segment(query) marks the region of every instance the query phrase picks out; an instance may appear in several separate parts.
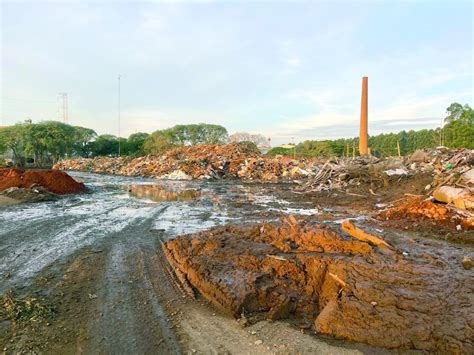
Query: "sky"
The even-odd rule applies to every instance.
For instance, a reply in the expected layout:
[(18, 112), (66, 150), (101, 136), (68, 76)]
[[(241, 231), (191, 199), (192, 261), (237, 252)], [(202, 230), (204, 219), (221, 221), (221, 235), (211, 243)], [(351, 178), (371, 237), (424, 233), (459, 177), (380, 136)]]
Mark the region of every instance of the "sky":
[(124, 1), (9, 1), (1, 0), (1, 20), (0, 125), (8, 125), (25, 120), (62, 120), (62, 106), (58, 93), (67, 92), (69, 124), (93, 128), (100, 134), (108, 133), (118, 135), (118, 75), (121, 74), (121, 136), (126, 137), (135, 132), (151, 132), (178, 124), (203, 123), (223, 124), (230, 132), (260, 133), (270, 138), (273, 145), (310, 139), (327, 139), (358, 136), (361, 76), (369, 76), (369, 134), (437, 127), (451, 102), (473, 105), (474, 98), (473, 55), (473, 2), (467, 1), (159, 1), (138, 2)]

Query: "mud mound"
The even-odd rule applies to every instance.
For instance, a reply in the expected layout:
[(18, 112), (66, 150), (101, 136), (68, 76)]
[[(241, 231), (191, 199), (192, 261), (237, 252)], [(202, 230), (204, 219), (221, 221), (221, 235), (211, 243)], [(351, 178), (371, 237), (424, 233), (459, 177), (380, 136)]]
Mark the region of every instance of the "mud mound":
[(466, 211), (460, 211), (448, 205), (443, 205), (429, 201), (425, 201), (418, 199), (411, 199), (411, 200), (398, 206), (383, 211), (377, 215), (378, 220), (393, 221), (404, 221), (403, 227), (408, 228), (411, 226), (418, 228), (420, 224), (427, 223), (436, 226), (441, 226), (448, 227), (455, 230), (474, 230), (474, 215)]
[(416, 349), (432, 351), (469, 353), (473, 351), (474, 318), (472, 275), (459, 264), (452, 265), (433, 255), (418, 253), (416, 257), (407, 256), (388, 246), (381, 244), (378, 248), (374, 243), (361, 241), (329, 228), (296, 221), (293, 217), (280, 224), (265, 224), (249, 227), (226, 226), (189, 236), (182, 236), (163, 244), (164, 254), (184, 284), (188, 283), (216, 305), (237, 317), (259, 314), (273, 320), (287, 319), (300, 324), (310, 321), (316, 332), (341, 338), (389, 348)]
[(0, 191), (2, 191), (12, 187), (25, 188), (29, 188), (36, 185), (44, 187), (47, 190), (56, 194), (64, 194), (77, 193), (85, 191), (85, 184), (76, 181), (65, 173), (57, 170), (27, 170), (2, 168), (4, 169), (0, 169)]

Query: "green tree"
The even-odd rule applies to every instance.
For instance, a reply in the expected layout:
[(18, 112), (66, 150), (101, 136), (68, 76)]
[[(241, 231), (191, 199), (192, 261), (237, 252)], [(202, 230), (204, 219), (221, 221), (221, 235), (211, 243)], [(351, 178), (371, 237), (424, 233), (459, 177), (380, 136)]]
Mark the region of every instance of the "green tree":
[(0, 131), (0, 147), (5, 150), (11, 150), (13, 155), (14, 160), (16, 165), (20, 166), (24, 166), (26, 162), (25, 143), (25, 136), (26, 130), (24, 124), (15, 124), (17, 125), (1, 128)]
[(447, 109), (448, 114), (444, 120), (444, 121), (448, 123), (456, 120), (460, 118), (462, 115), (465, 109), (465, 107), (469, 108), (470, 107), (466, 104), (464, 108), (460, 103), (452, 103)]
[(125, 143), (124, 149), (123, 151), (125, 155), (134, 156), (141, 156), (145, 154), (144, 149), (144, 144), (147, 139), (150, 135), (147, 133), (143, 133), (139, 132), (141, 133), (135, 133), (129, 136), (126, 142)]
[(474, 110), (467, 104), (463, 106), (458, 103), (452, 103), (447, 109), (448, 114), (444, 121), (448, 123), (443, 128), (444, 144), (449, 147), (456, 148), (461, 147), (470, 148), (474, 148)]
[(220, 125), (206, 124), (202, 123), (200, 124), (179, 125), (163, 130), (163, 134), (168, 137), (168, 138), (173, 145), (183, 146), (186, 145), (209, 144), (225, 144), (228, 140), (228, 134), (226, 129)]
[(202, 124), (179, 125), (166, 129), (153, 132), (146, 140), (144, 144), (144, 152), (151, 154), (159, 154), (170, 147), (203, 144), (223, 144), (228, 142), (228, 135), (227, 131), (224, 127), (217, 125), (200, 123)]
[(97, 137), (97, 133), (93, 130), (85, 127), (75, 126), (74, 128), (73, 147), (74, 155), (85, 157), (89, 156), (91, 153), (89, 149), (91, 142)]
[(92, 156), (118, 156), (118, 140), (116, 136), (112, 135), (104, 134), (105, 135), (100, 135), (92, 142), (88, 143), (87, 148), (91, 153)]
[(148, 137), (144, 143), (143, 149), (146, 154), (152, 154), (156, 155), (160, 154), (174, 146), (171, 141), (168, 135), (161, 131), (155, 131)]

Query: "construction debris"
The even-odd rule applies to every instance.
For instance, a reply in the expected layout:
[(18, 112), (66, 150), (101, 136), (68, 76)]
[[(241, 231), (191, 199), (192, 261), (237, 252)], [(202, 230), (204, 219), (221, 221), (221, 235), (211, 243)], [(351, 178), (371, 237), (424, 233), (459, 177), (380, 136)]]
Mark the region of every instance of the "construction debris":
[(174, 148), (165, 152), (160, 156), (146, 156), (133, 159), (120, 157), (116, 158), (99, 157), (90, 159), (73, 159), (61, 161), (54, 166), (55, 169), (66, 170), (74, 170), (130, 176), (144, 176), (162, 179), (220, 179), (237, 178), (249, 181), (264, 181), (268, 182), (289, 181), (312, 174), (312, 165), (307, 166), (308, 162), (296, 160), (272, 158), (259, 156), (244, 144), (234, 143), (225, 145), (199, 145)]
[(392, 180), (398, 181), (403, 178), (417, 177), (421, 174), (431, 174), (433, 178), (428, 190), (433, 190), (437, 187), (444, 185), (464, 187), (470, 185), (469, 190), (471, 194), (474, 188), (474, 173), (472, 167), (474, 160), (474, 150), (465, 149), (449, 150), (440, 148), (432, 150), (419, 150), (403, 160), (399, 158), (380, 159), (373, 157), (366, 157), (330, 159), (320, 168), (316, 167), (317, 172), (298, 187), (298, 191), (311, 192), (316, 192), (332, 190), (343, 190), (362, 185), (367, 185), (367, 192), (372, 188), (389, 187)]
[[(163, 251), (170, 264), (189, 289), (193, 288), (217, 306), (238, 318), (245, 312), (245, 318), (251, 322), (266, 318), (271, 320), (286, 319), (302, 326), (309, 324), (316, 332), (340, 338), (388, 348), (415, 349), (430, 352), (471, 353), (474, 349), (471, 324), (474, 304), (465, 300), (472, 292), (472, 276), (458, 263), (449, 264), (449, 254), (442, 258), (438, 252), (432, 253), (421, 245), (411, 245), (413, 256), (400, 252), (397, 247), (387, 254), (386, 242), (378, 237), (369, 242), (348, 238), (336, 229), (298, 221), (294, 217), (284, 219), (281, 223), (239, 227), (230, 225), (191, 235), (180, 236), (163, 244)], [(349, 231), (357, 230), (356, 236), (361, 231), (351, 224)]]
[(433, 191), (433, 198), (440, 202), (449, 203), (453, 203), (457, 207), (463, 209), (469, 209), (474, 208), (474, 196), (469, 189), (465, 188), (457, 188), (449, 186), (442, 186)]
[(370, 188), (376, 188), (388, 186), (390, 177), (398, 178), (401, 175), (408, 175), (405, 170), (398, 168), (403, 163), (399, 160), (383, 160), (373, 157), (358, 157), (353, 159), (347, 158), (335, 159), (328, 159), (320, 168), (316, 168), (316, 174), (305, 181), (296, 190), (303, 192), (317, 192), (335, 190), (345, 190), (362, 185), (366, 185)]
[(53, 201), (58, 199), (58, 195), (52, 193), (48, 190), (41, 186), (34, 185), (29, 188), (25, 188), (11, 187), (5, 190), (0, 192), (0, 206), (14, 205), (15, 204), (29, 202), (36, 202)]

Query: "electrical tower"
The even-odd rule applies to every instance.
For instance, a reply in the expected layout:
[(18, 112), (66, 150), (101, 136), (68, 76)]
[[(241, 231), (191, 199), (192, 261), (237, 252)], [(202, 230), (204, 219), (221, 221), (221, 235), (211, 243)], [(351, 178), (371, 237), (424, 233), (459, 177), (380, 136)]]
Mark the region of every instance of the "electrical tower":
[(68, 97), (67, 93), (59, 93), (59, 95), (62, 100), (62, 104), (63, 120), (64, 123), (68, 123)]

